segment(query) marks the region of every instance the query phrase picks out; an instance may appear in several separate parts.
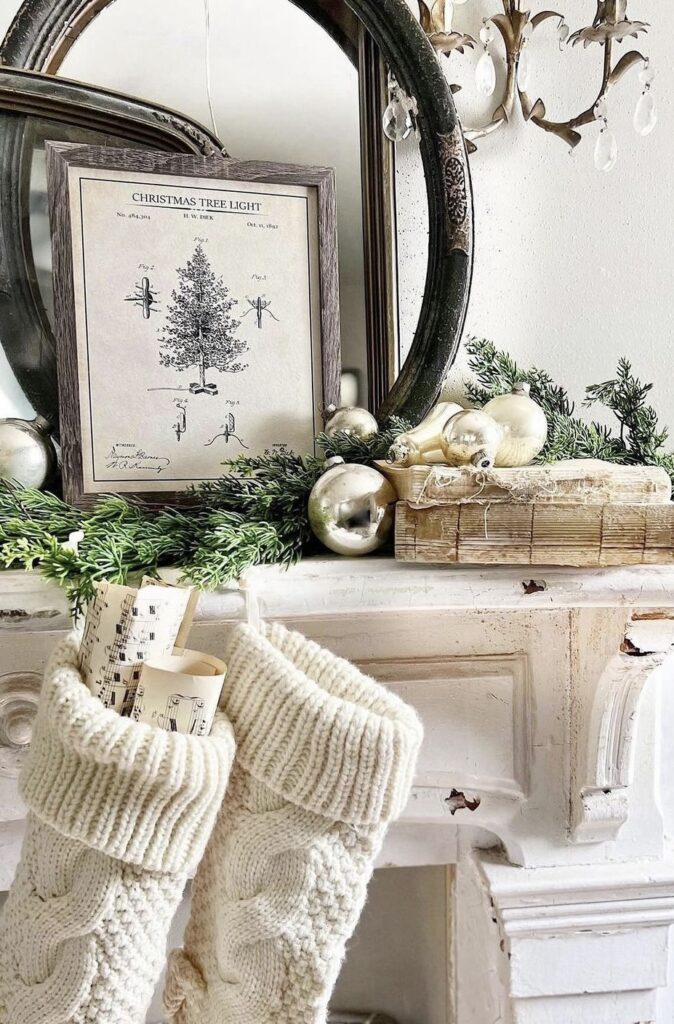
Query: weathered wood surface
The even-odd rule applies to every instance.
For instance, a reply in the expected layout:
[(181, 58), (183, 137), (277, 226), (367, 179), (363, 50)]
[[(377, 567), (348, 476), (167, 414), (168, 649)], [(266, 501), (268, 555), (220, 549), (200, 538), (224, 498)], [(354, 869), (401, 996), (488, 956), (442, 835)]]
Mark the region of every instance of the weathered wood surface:
[(629, 504), (666, 504), (672, 500), (672, 487), (670, 477), (663, 468), (646, 466), (622, 466), (590, 459), (584, 460), (566, 460), (555, 464), (512, 469), (477, 470), (471, 467), (428, 466), (422, 465), (402, 469), (381, 461), (377, 465), (396, 488), (400, 500), (419, 506), (473, 502), (535, 501), (540, 503)]
[(674, 504), (661, 505), (633, 504), (611, 505), (524, 503), (490, 503), (445, 505), (419, 509), (399, 501), (396, 508), (395, 555), (397, 560), (424, 563), (546, 565), (589, 567), (674, 563)]

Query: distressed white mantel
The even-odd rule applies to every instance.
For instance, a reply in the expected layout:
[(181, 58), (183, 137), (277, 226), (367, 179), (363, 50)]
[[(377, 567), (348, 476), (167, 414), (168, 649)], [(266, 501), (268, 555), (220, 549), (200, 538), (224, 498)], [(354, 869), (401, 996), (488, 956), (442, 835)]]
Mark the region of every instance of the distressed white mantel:
[[(674, 569), (657, 567), (585, 571), (550, 569), (401, 567), (384, 558), (361, 561), (312, 559), (286, 572), (271, 567), (252, 571), (241, 585), (202, 598), (190, 645), (219, 655), (236, 620), (280, 619), (356, 663), (418, 707), (427, 733), (414, 790), (402, 821), (390, 832), (381, 865), (456, 864), (450, 926), (454, 999), (449, 1024), (670, 1024), (674, 1018), (674, 615)], [(31, 687), (58, 635), (69, 626), (63, 594), (31, 574), (0, 573), (0, 740), (13, 737), (15, 749), (0, 745), (0, 890), (9, 886), (19, 850), (24, 812), (14, 778), (33, 707)]]

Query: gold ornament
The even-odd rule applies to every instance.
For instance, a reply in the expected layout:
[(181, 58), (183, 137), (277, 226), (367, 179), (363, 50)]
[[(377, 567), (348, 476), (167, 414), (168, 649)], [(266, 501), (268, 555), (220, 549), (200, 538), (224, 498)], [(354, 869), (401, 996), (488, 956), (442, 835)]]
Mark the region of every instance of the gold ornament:
[(50, 424), (41, 415), (32, 420), (9, 418), (0, 420), (0, 478), (15, 481), (23, 486), (40, 489), (48, 483), (56, 467), (57, 459), (50, 433)]
[(432, 409), (416, 428), (398, 436), (390, 448), (387, 457), (388, 463), (402, 468), (422, 464), (438, 464), (444, 461), (441, 443), (442, 430), (450, 417), (462, 411), (462, 407), (455, 403), (446, 401), (438, 404)]
[(544, 447), (547, 439), (548, 425), (545, 414), (541, 408), (530, 396), (530, 386), (525, 383), (517, 383), (511, 393), (494, 398), (482, 410), (494, 419), (503, 429), (503, 438), (496, 454), (495, 466), (499, 468), (512, 467), (521, 467), (529, 465)]
[(338, 433), (342, 433), (359, 438), (364, 441), (369, 441), (378, 433), (379, 427), (376, 419), (367, 409), (356, 407), (346, 407), (338, 409), (331, 405), (326, 411), (329, 417), (325, 427), (325, 433), (332, 438)]
[(337, 457), (326, 460), (327, 469), (315, 484), (308, 501), (309, 521), (315, 536), (327, 548), (340, 555), (359, 556), (375, 551), (385, 543), (392, 531), (396, 491), (382, 474), (370, 467), (357, 464), (346, 464), (343, 459)]
[(481, 410), (464, 410), (451, 417), (446, 424), (442, 433), (442, 450), (446, 463), (451, 466), (471, 465), (480, 469), (488, 469), (493, 467), (498, 449), (503, 437), (502, 429), (491, 416)]

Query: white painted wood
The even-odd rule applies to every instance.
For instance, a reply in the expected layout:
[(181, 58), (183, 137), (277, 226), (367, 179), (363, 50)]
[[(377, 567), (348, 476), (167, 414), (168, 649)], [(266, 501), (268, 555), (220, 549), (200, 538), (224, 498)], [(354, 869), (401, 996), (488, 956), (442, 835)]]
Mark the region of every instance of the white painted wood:
[[(526, 655), (516, 654), (500, 658), (487, 656), (469, 659), (428, 658), (383, 660), (366, 659), (356, 662), (361, 669), (384, 683), (403, 699), (416, 705), (424, 723), (425, 740), (418, 764), (417, 785), (423, 788), (455, 788), (495, 793), (514, 799), (524, 798), (528, 791), (531, 753), (529, 733), (530, 689)], [(450, 744), (452, 751), (450, 764), (447, 751)]]
[[(20, 632), (15, 629), (15, 618), (10, 616), (9, 638), (4, 632), (4, 627), (0, 625), (0, 821), (4, 820), (2, 804), (3, 796), (3, 779), (17, 777), (27, 746), (17, 747), (17, 743), (29, 738), (36, 707), (32, 702), (33, 694), (29, 692), (35, 684), (34, 676), (41, 677), (50, 652), (61, 633), (48, 630), (37, 632)], [(14, 722), (14, 729), (9, 725), (17, 703), (23, 705), (19, 728)], [(6, 729), (11, 730), (14, 743), (6, 743)], [(12, 796), (7, 814), (11, 816)], [(5, 790), (10, 794), (15, 791), (12, 787)], [(7, 601), (5, 607), (7, 615)]]
[[(570, 728), (572, 747), (571, 767), (572, 837), (575, 842), (596, 842), (615, 838), (628, 819), (631, 786), (633, 781), (640, 713), (643, 708), (646, 686), (655, 685), (658, 675), (670, 678), (674, 668), (670, 652), (674, 650), (674, 611), (658, 623), (657, 651), (638, 645), (656, 638), (646, 635), (641, 623), (630, 618), (626, 624), (623, 610), (618, 609), (582, 608), (573, 613), (572, 647), (575, 721)], [(658, 810), (653, 806), (650, 830), (652, 836), (661, 829)], [(650, 803), (654, 799), (654, 778)]]
[[(456, 865), (453, 906), (446, 909), (449, 934), (446, 955), (456, 986), (446, 1008), (447, 1024), (671, 1024), (674, 1014), (673, 950), (674, 910), (674, 743), (669, 723), (674, 715), (674, 569), (650, 568), (585, 571), (405, 567), (384, 559), (353, 561), (327, 558), (308, 561), (286, 572), (270, 567), (248, 573), (245, 593), (237, 587), (202, 597), (190, 644), (221, 656), (234, 626), (253, 607), (265, 618), (277, 618), (353, 661), (418, 707), (427, 732), (411, 799), (401, 821), (392, 829), (380, 857), (380, 866)], [(0, 575), (0, 675), (41, 671), (50, 647), (69, 625), (64, 595), (29, 574)], [(18, 855), (24, 814), (7, 751), (0, 750), (0, 889), (7, 887)]]
[[(457, 887), (458, 920), (471, 920), (473, 932), (479, 928), (479, 899), (489, 926), (482, 925), (485, 959), (501, 982), (495, 989), (507, 998), (495, 1019), (514, 1024), (535, 1024), (610, 1021), (620, 1024), (670, 1020), (657, 1010), (669, 982), (670, 941), (674, 922), (674, 860), (657, 866), (644, 863), (615, 866), (608, 875), (604, 868), (515, 869), (493, 853), (469, 855), (461, 866), (464, 885)], [(460, 1011), (464, 1005), (470, 1010), (469, 992), (462, 998), (459, 986), (460, 1024), (471, 1024), (476, 1018)]]

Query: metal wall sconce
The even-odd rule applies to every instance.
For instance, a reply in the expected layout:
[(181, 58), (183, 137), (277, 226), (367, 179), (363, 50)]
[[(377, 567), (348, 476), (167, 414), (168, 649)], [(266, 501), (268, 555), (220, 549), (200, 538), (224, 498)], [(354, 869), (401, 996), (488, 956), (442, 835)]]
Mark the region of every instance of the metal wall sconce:
[[(476, 88), (487, 97), (496, 93), (497, 81), (496, 67), (491, 50), (498, 30), (504, 44), (507, 69), (505, 85), (497, 106), (488, 122), (475, 128), (463, 127), (469, 152), (475, 151), (477, 141), (495, 132), (509, 122), (518, 101), (525, 120), (565, 141), (572, 151), (582, 141), (581, 128), (598, 121), (602, 125), (595, 149), (595, 164), (598, 170), (610, 171), (617, 161), (617, 141), (609, 126), (608, 94), (629, 70), (638, 66), (642, 93), (634, 113), (634, 128), (638, 135), (645, 136), (652, 132), (657, 122), (657, 111), (651, 90), (654, 74), (648, 58), (637, 49), (631, 49), (615, 61), (614, 49), (617, 45), (646, 34), (649, 27), (647, 23), (628, 19), (627, 0), (597, 0), (595, 17), (591, 23), (572, 31), (563, 14), (549, 9), (534, 13), (528, 0), (502, 0), (503, 11), (485, 19), (478, 40), (453, 28), (454, 6), (466, 4), (466, 0), (418, 0), (421, 24), (439, 55), (449, 58), (470, 48), (483, 47), (483, 52), (476, 66)], [(591, 105), (575, 116), (560, 122), (548, 119), (544, 101), (540, 98), (532, 100), (530, 93), (531, 63), (530, 53), (534, 34), (541, 25), (554, 20), (560, 49), (581, 44), (586, 49), (601, 48), (603, 69), (599, 91)]]

